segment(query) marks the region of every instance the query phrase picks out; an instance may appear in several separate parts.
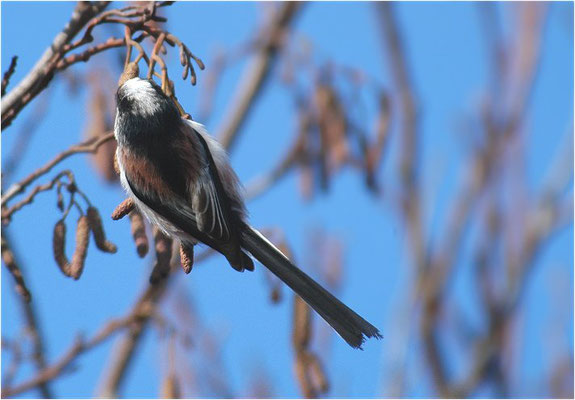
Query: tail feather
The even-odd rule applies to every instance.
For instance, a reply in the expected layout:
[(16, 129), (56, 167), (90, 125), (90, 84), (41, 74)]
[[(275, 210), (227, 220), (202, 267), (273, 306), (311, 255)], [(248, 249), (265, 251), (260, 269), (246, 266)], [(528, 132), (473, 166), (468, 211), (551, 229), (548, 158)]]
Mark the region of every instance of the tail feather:
[(378, 330), (368, 322), (336, 298), (292, 263), (288, 258), (259, 232), (253, 228), (249, 227), (244, 232), (242, 238), (243, 248), (249, 252), (259, 261), (293, 290), (325, 320), (352, 347), (361, 349), (362, 344), (366, 338), (374, 337), (378, 339), (382, 337)]

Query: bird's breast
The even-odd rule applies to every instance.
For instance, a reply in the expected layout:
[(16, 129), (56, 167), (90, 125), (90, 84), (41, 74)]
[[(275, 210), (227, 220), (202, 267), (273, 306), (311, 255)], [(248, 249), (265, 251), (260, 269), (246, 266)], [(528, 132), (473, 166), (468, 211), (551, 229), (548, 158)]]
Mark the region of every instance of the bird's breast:
[(119, 146), (118, 157), (118, 162), (123, 165), (126, 176), (130, 183), (144, 190), (157, 194), (161, 198), (169, 195), (178, 196), (188, 200), (190, 187), (194, 185), (200, 172), (202, 162), (201, 157), (185, 135), (175, 139), (167, 140), (145, 147)]
[(166, 198), (173, 194), (171, 189), (166, 183), (155, 162), (146, 156), (135, 154), (128, 150), (118, 147), (117, 155), (120, 168), (126, 179), (141, 192), (161, 199)]

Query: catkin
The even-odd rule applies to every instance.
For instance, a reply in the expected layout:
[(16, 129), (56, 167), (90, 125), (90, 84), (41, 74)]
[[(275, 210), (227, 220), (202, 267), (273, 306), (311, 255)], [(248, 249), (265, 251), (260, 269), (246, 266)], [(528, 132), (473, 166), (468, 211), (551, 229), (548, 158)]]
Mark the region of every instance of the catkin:
[(185, 54), (183, 48), (180, 48), (179, 57), (180, 55), (180, 62), (182, 66), (185, 66), (187, 64), (187, 60), (185, 56)]
[(71, 266), (66, 256), (65, 252), (65, 248), (66, 226), (64, 220), (60, 220), (54, 225), (53, 238), (53, 252), (55, 260), (58, 266), (62, 272), (67, 276), (71, 276), (70, 274)]
[(194, 250), (193, 246), (186, 247), (180, 244), (180, 255), (182, 268), (187, 275), (191, 272), (193, 266), (194, 256)]
[(127, 215), (132, 211), (134, 210), (135, 206), (133, 200), (130, 198), (126, 198), (123, 202), (119, 204), (113, 212), (111, 216), (112, 220), (117, 220), (121, 219)]
[(170, 263), (172, 252), (172, 240), (156, 227), (154, 230), (154, 236), (156, 256), (156, 262), (154, 266), (149, 280), (151, 284), (156, 284), (166, 278), (170, 271)]
[(139, 210), (135, 209), (130, 213), (131, 229), (132, 235), (136, 246), (137, 252), (140, 257), (144, 257), (148, 253), (149, 249), (149, 245), (148, 238), (146, 234), (144, 221), (142, 216)]
[(84, 267), (89, 242), (90, 228), (89, 218), (83, 214), (78, 220), (76, 231), (76, 245), (71, 264), (71, 276), (76, 280), (80, 278)]
[(106, 239), (105, 233), (103, 227), (102, 220), (99, 213), (97, 209), (93, 207), (89, 207), (87, 210), (87, 216), (90, 228), (93, 234), (97, 248), (105, 252), (112, 253), (116, 253), (117, 249), (116, 245)]

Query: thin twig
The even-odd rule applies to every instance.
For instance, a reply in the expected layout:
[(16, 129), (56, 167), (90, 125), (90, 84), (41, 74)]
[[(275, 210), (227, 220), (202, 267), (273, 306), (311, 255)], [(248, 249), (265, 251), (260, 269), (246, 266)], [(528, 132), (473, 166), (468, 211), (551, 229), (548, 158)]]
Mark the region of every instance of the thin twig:
[[(40, 326), (34, 306), (32, 302), (24, 301), (24, 297), (18, 297), (21, 299), (20, 304), (24, 316), (26, 333), (30, 337), (32, 344), (32, 356), (36, 370), (41, 371), (46, 367), (44, 340)], [(43, 398), (52, 398), (54, 397), (47, 382), (44, 382), (39, 385), (40, 392)], [(8, 235), (7, 229), (2, 229), (2, 242), (4, 248), (13, 249), (10, 239)], [(12, 256), (14, 264), (17, 265), (23, 280), (24, 280), (24, 272), (22, 265), (14, 251), (12, 250)], [(1, 397), (5, 397), (3, 391)]]
[(47, 173), (59, 163), (72, 155), (82, 153), (94, 153), (105, 143), (115, 138), (113, 133), (109, 133), (109, 134), (99, 137), (96, 141), (92, 140), (73, 146), (59, 154), (52, 160), (42, 167), (38, 169), (21, 181), (12, 185), (1, 198), (1, 206), (4, 207), (12, 198), (26, 190), (29, 185), (37, 179)]
[(80, 336), (77, 337), (72, 345), (58, 361), (51, 365), (44, 368), (35, 376), (21, 383), (14, 387), (2, 387), (2, 398), (11, 397), (23, 393), (38, 386), (45, 384), (55, 379), (68, 371), (70, 367), (78, 358), (82, 354), (94, 348), (120, 330), (127, 327), (135, 321), (143, 317), (141, 314), (131, 313), (126, 317), (108, 322), (104, 327), (89, 340), (85, 340)]
[(8, 70), (4, 73), (3, 78), (1, 84), (1, 96), (4, 96), (11, 77), (15, 71), (16, 66), (18, 57), (17, 56), (13, 56), (10, 64)]
[(59, 61), (56, 65), (56, 70), (63, 70), (75, 63), (80, 62), (86, 62), (93, 56), (104, 51), (114, 48), (122, 47), (126, 45), (126, 42), (124, 38), (116, 38), (112, 37), (105, 41), (95, 46), (89, 48), (81, 53), (74, 54), (67, 57)]
[(133, 308), (132, 314), (137, 314), (141, 316), (131, 324), (128, 331), (121, 341), (114, 348), (112, 359), (109, 364), (105, 369), (105, 376), (100, 386), (98, 397), (111, 398), (117, 398), (120, 387), (124, 380), (129, 366), (132, 360), (143, 333), (157, 304), (161, 299), (170, 280), (170, 275), (166, 278), (154, 285), (148, 285), (141, 295)]
[(27, 197), (14, 205), (8, 209), (2, 209), (2, 219), (3, 223), (7, 224), (11, 219), (13, 214), (21, 209), (25, 206), (31, 204), (34, 200), (37, 194), (46, 191), (53, 189), (54, 185), (60, 184), (60, 179), (64, 176), (68, 177), (72, 185), (74, 185), (74, 179), (71, 170), (65, 170), (61, 172), (49, 182), (45, 184), (36, 186), (30, 193)]

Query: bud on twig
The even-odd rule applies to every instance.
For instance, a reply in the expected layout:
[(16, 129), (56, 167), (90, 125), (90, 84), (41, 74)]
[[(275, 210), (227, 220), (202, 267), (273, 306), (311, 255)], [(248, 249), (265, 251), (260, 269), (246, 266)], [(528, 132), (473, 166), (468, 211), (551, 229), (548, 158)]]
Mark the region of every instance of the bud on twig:
[(131, 228), (132, 235), (136, 246), (137, 252), (140, 257), (144, 257), (148, 253), (149, 245), (148, 238), (146, 234), (144, 221), (142, 216), (140, 212), (136, 207), (130, 214)]

